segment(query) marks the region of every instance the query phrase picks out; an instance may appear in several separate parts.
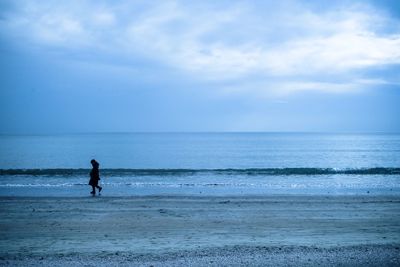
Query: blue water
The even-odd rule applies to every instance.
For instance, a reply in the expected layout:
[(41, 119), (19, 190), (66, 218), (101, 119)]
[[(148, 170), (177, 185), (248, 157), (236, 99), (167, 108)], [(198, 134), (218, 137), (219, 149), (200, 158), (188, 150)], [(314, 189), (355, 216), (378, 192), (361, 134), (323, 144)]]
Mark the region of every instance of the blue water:
[(131, 133), (121, 134), (46, 135), (42, 136), (0, 136), (0, 196), (25, 195), (43, 196), (52, 195), (75, 196), (87, 196), (89, 189), (87, 182), (91, 159), (95, 158), (100, 164), (104, 195), (114, 196), (165, 194), (195, 194), (226, 195), (249, 194), (400, 194), (400, 135), (392, 134), (322, 134), (300, 133)]

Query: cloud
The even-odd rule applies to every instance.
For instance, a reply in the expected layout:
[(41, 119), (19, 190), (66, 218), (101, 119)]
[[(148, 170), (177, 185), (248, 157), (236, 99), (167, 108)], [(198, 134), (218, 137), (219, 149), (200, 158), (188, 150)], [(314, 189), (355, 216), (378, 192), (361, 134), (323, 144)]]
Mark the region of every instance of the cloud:
[(266, 70), (274, 74), (282, 75), (305, 74), (316, 74), (327, 71), (332, 72), (345, 72), (358, 69), (383, 65), (400, 63), (400, 35), (396, 35), (385, 37), (381, 37), (369, 32), (339, 32), (335, 34), (327, 37), (317, 37), (293, 41), (271, 51), (266, 51), (264, 55), (265, 61), (268, 62), (265, 66)]
[[(150, 4), (143, 2), (84, 2), (75, 2), (66, 4), (38, 1), (20, 1), (17, 10), (2, 21), (1, 33), (28, 39), (39, 45), (68, 51), (70, 49), (87, 49), (129, 58), (143, 57), (179, 71), (195, 79), (218, 83), (235, 81), (244, 85), (242, 89), (257, 87), (259, 91), (285, 93), (306, 90), (316, 90), (330, 92), (343, 92), (352, 91), (363, 86), (371, 86), (371, 83), (360, 83), (358, 71), (383, 66), (400, 64), (400, 40), (399, 21), (373, 6), (355, 3), (349, 6), (339, 5), (330, 6), (319, 12), (300, 2), (266, 3), (258, 5), (252, 2), (231, 2), (227, 3), (199, 2), (193, 4), (177, 1), (157, 1)], [(328, 82), (320, 81), (320, 76), (328, 74), (338, 78), (340, 82)], [(250, 81), (255, 75), (259, 81), (254, 83)], [(293, 84), (287, 80), (297, 80)], [(262, 84), (267, 84), (268, 90)]]

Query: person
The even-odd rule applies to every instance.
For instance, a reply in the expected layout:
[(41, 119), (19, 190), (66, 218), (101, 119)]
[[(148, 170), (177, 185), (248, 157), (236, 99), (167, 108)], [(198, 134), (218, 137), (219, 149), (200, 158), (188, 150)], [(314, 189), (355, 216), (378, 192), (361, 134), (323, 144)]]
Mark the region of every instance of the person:
[(94, 189), (98, 188), (100, 194), (102, 187), (99, 186), (98, 183), (100, 179), (99, 172), (99, 163), (94, 159), (92, 159), (91, 162), (93, 168), (92, 169), (90, 173), (90, 177), (89, 184), (90, 185), (92, 186), (92, 190), (91, 194), (94, 196), (96, 194), (96, 190)]

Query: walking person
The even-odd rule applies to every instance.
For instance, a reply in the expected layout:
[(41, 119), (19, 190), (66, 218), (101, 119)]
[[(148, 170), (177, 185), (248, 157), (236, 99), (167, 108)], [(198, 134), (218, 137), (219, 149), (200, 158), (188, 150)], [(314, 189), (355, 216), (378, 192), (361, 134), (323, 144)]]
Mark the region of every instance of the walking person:
[(90, 176), (89, 185), (93, 186), (92, 187), (92, 191), (91, 193), (94, 197), (96, 193), (96, 189), (97, 187), (100, 195), (100, 193), (102, 189), (103, 188), (99, 186), (98, 183), (100, 179), (99, 172), (99, 163), (94, 159), (92, 159), (91, 162), (93, 168), (92, 169), (90, 173)]

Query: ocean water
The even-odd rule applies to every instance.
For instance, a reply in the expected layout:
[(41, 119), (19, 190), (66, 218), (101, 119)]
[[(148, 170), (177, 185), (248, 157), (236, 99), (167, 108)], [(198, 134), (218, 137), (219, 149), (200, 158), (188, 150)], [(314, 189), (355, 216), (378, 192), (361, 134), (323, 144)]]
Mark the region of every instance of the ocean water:
[(91, 189), (87, 186), (91, 159), (95, 158), (100, 164), (101, 183), (104, 188), (103, 196), (123, 196), (168, 194), (173, 195), (233, 195), (310, 194), (327, 195), (350, 194), (400, 194), (400, 134), (338, 134), (296, 133), (127, 133), (125, 134), (78, 134), (72, 135), (0, 136), (0, 196), (88, 196)]

